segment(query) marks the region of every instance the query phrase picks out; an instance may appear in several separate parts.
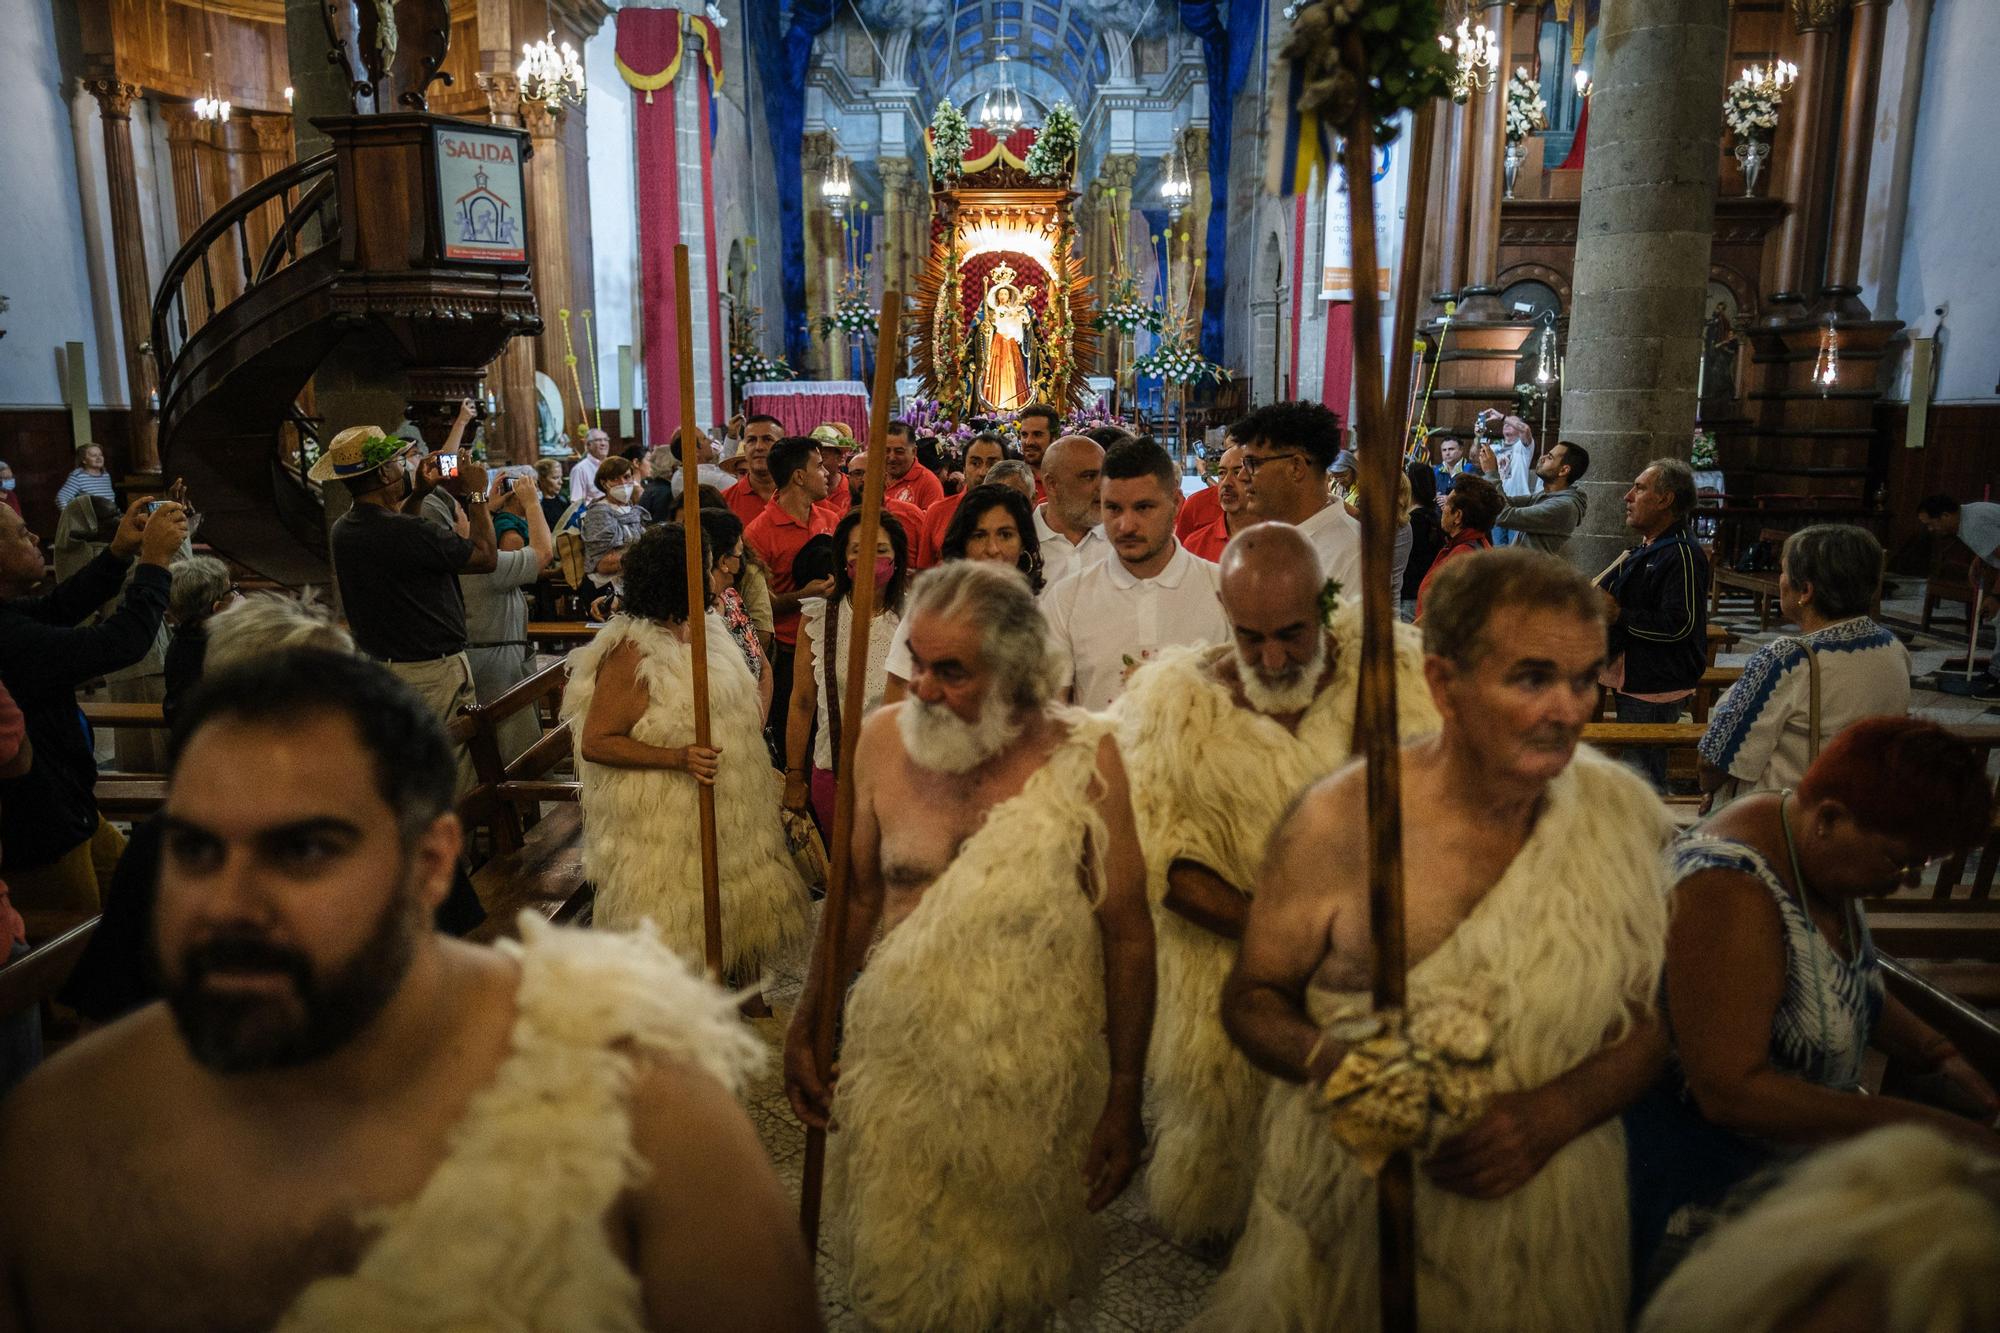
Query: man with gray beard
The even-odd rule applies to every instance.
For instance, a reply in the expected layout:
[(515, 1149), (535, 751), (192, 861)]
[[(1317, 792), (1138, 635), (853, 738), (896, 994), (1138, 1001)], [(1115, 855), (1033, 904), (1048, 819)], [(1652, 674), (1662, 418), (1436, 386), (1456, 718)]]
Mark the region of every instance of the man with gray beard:
[[(1150, 1060), (1157, 1141), (1147, 1176), (1148, 1199), (1157, 1218), (1184, 1244), (1220, 1243), (1241, 1230), (1250, 1202), (1257, 1157), (1257, 1116), (1270, 1081), (1233, 1046), (1221, 1025), (1218, 1002), (1251, 904), (1249, 894), (1268, 839), (1296, 793), (1346, 761), (1351, 749), (1360, 656), (1360, 603), (1355, 599), (1328, 618), (1321, 609), (1322, 568), (1310, 540), (1290, 523), (1264, 522), (1239, 531), (1221, 555), (1219, 595), (1232, 642), (1171, 648), (1138, 670), (1112, 710), (1129, 770), (1158, 943), (1161, 997)], [(1404, 735), (1433, 732), (1439, 723), (1423, 679), (1421, 643), (1413, 627), (1398, 626), (1398, 705)]]
[[(1109, 720), (1056, 706), (1045, 625), (1026, 584), (1011, 568), (957, 560), (922, 575), (910, 599), (910, 696), (869, 716), (858, 741), (850, 903), (838, 976), (821, 975), (819, 950), (786, 1044), (786, 1090), (802, 1121), (831, 1128), (830, 1235), (848, 1299), (869, 1327), (887, 1330), (975, 1330), (1039, 1325), (1097, 1273), (1093, 1217), (1122, 1191), (1139, 1161), (1141, 1084), (1153, 1003), (1153, 939), (1123, 766)], [(839, 1064), (820, 1069), (812, 1046), (818, 1008), (848, 994)]]

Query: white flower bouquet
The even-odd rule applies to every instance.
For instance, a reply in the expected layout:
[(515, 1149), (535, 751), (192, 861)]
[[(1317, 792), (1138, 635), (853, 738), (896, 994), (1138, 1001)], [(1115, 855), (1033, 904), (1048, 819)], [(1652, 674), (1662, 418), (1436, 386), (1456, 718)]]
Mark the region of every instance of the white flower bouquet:
[(1071, 169), (1080, 140), (1081, 128), (1077, 115), (1066, 101), (1058, 101), (1050, 110), (1040, 131), (1024, 162), (1027, 174), (1038, 181), (1052, 183), (1065, 177)]
[(971, 146), (970, 128), (963, 114), (949, 98), (944, 98), (936, 107), (931, 125), (929, 156), (932, 178), (941, 184), (950, 184), (962, 174), (962, 158)]
[(1505, 138), (1508, 143), (1518, 145), (1533, 131), (1546, 128), (1548, 108), (1541, 94), (1539, 85), (1529, 74), (1527, 68), (1517, 66), (1509, 80), (1506, 91)]
[(1781, 93), (1769, 80), (1757, 79), (1746, 73), (1735, 80), (1728, 88), (1723, 106), (1726, 125), (1739, 141), (1769, 141), (1778, 124)]

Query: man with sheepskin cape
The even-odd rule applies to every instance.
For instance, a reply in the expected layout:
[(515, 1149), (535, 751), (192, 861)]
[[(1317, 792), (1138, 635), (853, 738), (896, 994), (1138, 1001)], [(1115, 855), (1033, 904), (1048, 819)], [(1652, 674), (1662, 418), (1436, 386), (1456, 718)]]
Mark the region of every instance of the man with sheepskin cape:
[(789, 855), (762, 727), (757, 685), (723, 622), (710, 614), (706, 624), (712, 746), (695, 745), (684, 529), (673, 523), (649, 529), (623, 554), (623, 608), (588, 645), (570, 654), (570, 676), (561, 711), (576, 738), (584, 828), (585, 869), (595, 887), (594, 922), (601, 928), (629, 929), (650, 918), (666, 943), (692, 962), (703, 960), (703, 907), (697, 783), (714, 787), (725, 979), (753, 986), (765, 965), (792, 952), (807, 933), (807, 891)]
[[(1221, 560), (1220, 599), (1232, 630), (1233, 645), (1177, 648), (1139, 670), (1113, 709), (1131, 784), (1158, 944), (1160, 998), (1149, 1059), (1156, 1139), (1146, 1179), (1152, 1213), (1183, 1243), (1210, 1243), (1233, 1237), (1244, 1225), (1256, 1169), (1258, 1114), (1271, 1081), (1233, 1046), (1221, 1023), (1219, 1003), (1268, 839), (1297, 793), (1347, 759), (1352, 741), (1360, 656), (1360, 603), (1351, 599), (1330, 616), (1322, 608), (1322, 573), (1317, 553), (1295, 526), (1274, 522), (1250, 526), (1231, 540)], [(1426, 735), (1439, 725), (1424, 681), (1418, 633), (1404, 625), (1398, 630), (1398, 698), (1403, 736)]]
[(1354, 764), (1309, 788), (1275, 834), (1222, 1002), (1224, 1024), (1248, 1058), (1280, 1080), (1266, 1103), (1263, 1153), (1247, 1228), (1195, 1329), (1372, 1333), (1379, 1327), (1375, 1170), (1396, 1146), (1415, 1147), (1418, 1316), (1425, 1330), (1608, 1333), (1625, 1328), (1629, 1278), (1623, 1133), (1616, 1115), (1655, 1078), (1667, 1047), (1654, 1007), (1667, 917), (1662, 850), (1672, 824), (1654, 794), (1630, 769), (1578, 744), (1595, 709), (1607, 638), (1602, 594), (1555, 557), (1518, 548), (1477, 554), (1446, 567), (1427, 598), (1424, 668), (1443, 730), (1403, 745), (1401, 787), (1409, 1003), (1404, 1016), (1373, 1013), (1365, 764)]
[[(810, 976), (786, 1043), (786, 1089), (802, 1121), (833, 1127), (829, 1143), (831, 1235), (849, 1299), (870, 1328), (945, 1333), (1037, 1326), (1089, 1285), (1100, 1260), (1093, 1217), (1122, 1191), (1139, 1162), (1141, 1082), (1153, 1001), (1153, 939), (1125, 777), (1109, 720), (1054, 706), (1045, 626), (1026, 582), (1011, 568), (961, 560), (923, 574), (910, 601), (911, 694), (869, 717), (858, 740), (850, 911), (839, 976)], [(811, 1041), (819, 1006), (849, 994), (837, 1067), (819, 1069)]]

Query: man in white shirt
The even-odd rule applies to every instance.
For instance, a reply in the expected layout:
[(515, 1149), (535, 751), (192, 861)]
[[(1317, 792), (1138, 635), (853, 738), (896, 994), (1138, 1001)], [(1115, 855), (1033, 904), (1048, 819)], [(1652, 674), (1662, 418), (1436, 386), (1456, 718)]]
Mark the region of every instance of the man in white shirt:
[[(721, 454), (711, 436), (697, 428), (697, 445), (696, 452), (698, 484), (712, 487), (719, 491), (725, 490), (736, 483), (737, 477), (719, 466)], [(685, 482), (685, 467), (676, 466), (669, 482), (672, 494), (677, 497), (682, 494)], [(670, 440), (668, 450), (678, 466), (681, 459), (681, 433), (677, 428)]]
[(1088, 710), (1107, 708), (1121, 693), (1129, 672), (1173, 644), (1224, 644), (1231, 633), (1219, 601), (1219, 567), (1188, 552), (1172, 534), (1181, 495), (1179, 470), (1169, 453), (1150, 440), (1134, 440), (1115, 446), (1102, 460), (1101, 500), (1103, 520), (1113, 557), (1092, 564), (1048, 591), (1043, 600), (1052, 639), (1067, 660), (1070, 698)]
[[(1983, 501), (1960, 503), (1948, 495), (1938, 494), (1923, 499), (1918, 506), (1919, 523), (1933, 536), (1955, 537), (1977, 557), (1967, 574), (1975, 587), (1982, 589), (1980, 610), (1982, 617), (1991, 617), (2000, 603), (2000, 503)], [(2000, 699), (2000, 652), (1994, 653), (1985, 676), (1974, 685), (1972, 697), (1984, 700)]]
[(571, 501), (587, 504), (596, 498), (595, 481), (597, 470), (610, 451), (611, 441), (607, 433), (600, 429), (591, 429), (585, 437), (585, 455), (574, 464), (570, 472), (569, 494)]
[(1274, 403), (1256, 410), (1231, 430), (1242, 449), (1249, 515), (1256, 520), (1285, 522), (1297, 526), (1319, 556), (1326, 577), (1339, 583), (1346, 597), (1358, 597), (1360, 592), (1360, 528), (1341, 503), (1330, 498), (1326, 473), (1341, 450), (1342, 433), (1338, 417), (1323, 405), (1304, 401)]
[(1104, 559), (1111, 548), (1100, 528), (1100, 471), (1105, 457), (1103, 447), (1082, 436), (1070, 435), (1057, 440), (1043, 453), (1041, 477), (1047, 499), (1035, 511), (1034, 518), (1043, 566), (1044, 588), (1050, 589), (1067, 576)]

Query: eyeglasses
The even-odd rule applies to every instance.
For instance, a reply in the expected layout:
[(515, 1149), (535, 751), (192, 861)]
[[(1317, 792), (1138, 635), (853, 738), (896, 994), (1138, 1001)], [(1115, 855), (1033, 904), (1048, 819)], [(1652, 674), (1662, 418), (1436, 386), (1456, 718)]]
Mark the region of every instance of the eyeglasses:
[(1260, 468), (1267, 464), (1288, 459), (1304, 459), (1309, 457), (1302, 452), (1293, 451), (1262, 456), (1244, 454), (1241, 464), (1243, 474), (1247, 477), (1253, 477)]

